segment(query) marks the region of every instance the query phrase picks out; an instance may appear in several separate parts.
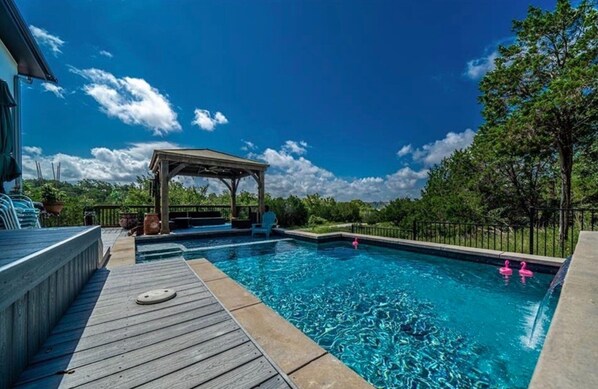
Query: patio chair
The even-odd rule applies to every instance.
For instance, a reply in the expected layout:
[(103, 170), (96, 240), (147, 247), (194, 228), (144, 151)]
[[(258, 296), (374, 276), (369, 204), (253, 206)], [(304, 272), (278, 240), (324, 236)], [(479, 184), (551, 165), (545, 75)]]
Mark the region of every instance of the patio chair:
[(3, 229), (19, 229), (21, 228), (17, 214), (14, 206), (12, 201), (10, 197), (4, 194), (0, 194), (0, 227)]
[(252, 238), (257, 233), (261, 233), (265, 234), (268, 239), (272, 229), (277, 223), (277, 218), (275, 213), (271, 211), (267, 210), (262, 216), (262, 223), (252, 224)]
[(16, 195), (10, 195), (11, 199), (17, 215), (21, 228), (41, 228), (39, 217), (40, 213), (39, 209), (35, 207), (33, 202), (29, 197), (22, 195), (18, 194)]

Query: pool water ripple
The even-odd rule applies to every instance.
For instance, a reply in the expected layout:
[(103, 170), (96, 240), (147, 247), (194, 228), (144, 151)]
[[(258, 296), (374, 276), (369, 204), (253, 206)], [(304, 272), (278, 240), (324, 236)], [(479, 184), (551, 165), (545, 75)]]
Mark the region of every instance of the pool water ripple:
[[(348, 243), (321, 247), (291, 241), (262, 246), (206, 251), (206, 257), (219, 268), (244, 286), (319, 344), (377, 387), (402, 388), (452, 387), (457, 388), (502, 388), (527, 387), (543, 341), (529, 347), (521, 341), (529, 336), (530, 321), (551, 280), (551, 275), (538, 274), (524, 285), (516, 278), (505, 284), (494, 266), (362, 245), (356, 251)], [(558, 297), (556, 295), (543, 324), (545, 333)]]

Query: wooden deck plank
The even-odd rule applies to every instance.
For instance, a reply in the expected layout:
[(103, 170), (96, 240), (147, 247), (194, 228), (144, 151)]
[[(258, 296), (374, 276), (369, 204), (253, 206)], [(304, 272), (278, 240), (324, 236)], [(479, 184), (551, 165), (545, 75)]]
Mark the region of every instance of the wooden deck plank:
[(288, 384), (284, 381), (280, 375), (277, 375), (260, 384), (257, 388), (262, 389), (279, 389), (288, 388)]
[[(153, 387), (192, 387), (204, 384), (208, 387), (250, 387), (262, 384), (275, 388), (290, 387), (287, 377), (266, 358), (245, 332), (183, 261), (177, 260), (125, 267), (95, 275), (59, 322), (39, 352), (32, 360), (28, 368), (19, 378), (17, 387), (67, 387), (80, 386), (94, 388), (131, 387), (141, 385)], [(177, 297), (164, 303), (146, 306), (135, 304), (134, 298), (141, 293), (164, 283), (177, 290)], [(80, 270), (74, 265), (70, 271), (75, 273)], [(62, 277), (67, 281), (69, 272)]]
[[(62, 320), (74, 320), (82, 315), (89, 315), (93, 310), (94, 320), (99, 321), (105, 317), (106, 321), (119, 318), (124, 314), (130, 316), (137, 313), (142, 314), (147, 313), (148, 309), (133, 302), (137, 296), (148, 289), (140, 289), (131, 294), (125, 294), (129, 298), (121, 300), (121, 304), (113, 304), (88, 306), (87, 309), (83, 309), (73, 312), (67, 311)], [(173, 305), (176, 303), (183, 303), (195, 298), (204, 298), (202, 296), (208, 297), (210, 293), (204, 286), (195, 284), (195, 287), (183, 290), (179, 290), (174, 284), (171, 288), (177, 291), (177, 298), (172, 300), (170, 305), (161, 304), (155, 309)], [(128, 308), (127, 312), (123, 312), (123, 305)]]
[(235, 346), (221, 353), (212, 356), (194, 364), (190, 364), (185, 367), (146, 384), (143, 387), (148, 389), (151, 388), (157, 389), (167, 387), (170, 389), (192, 388), (196, 387), (245, 364), (261, 356), (259, 350), (250, 341), (243, 344)]
[(240, 389), (253, 388), (262, 382), (278, 374), (274, 368), (266, 358), (262, 356), (243, 365), (234, 369), (232, 369), (218, 377), (199, 386), (197, 388), (222, 389), (234, 387)]
[[(192, 333), (198, 338), (206, 334), (211, 338), (214, 334), (223, 331), (233, 331), (237, 329), (235, 323), (229, 318), (218, 316), (211, 316), (203, 321), (188, 322), (181, 325), (173, 326), (167, 330), (152, 333), (147, 336), (127, 337), (118, 341), (105, 344), (101, 346), (79, 351), (79, 347), (76, 348), (76, 352), (65, 356), (53, 359), (49, 361), (31, 366), (20, 378), (20, 382), (28, 382), (55, 375), (60, 371), (73, 369), (79, 372), (85, 372), (84, 366), (97, 363), (105, 361), (109, 366), (110, 362), (108, 359), (143, 348), (148, 352), (152, 352), (147, 347), (161, 342), (165, 342), (180, 336)], [(105, 364), (100, 363), (100, 367)]]
[(136, 325), (142, 325), (153, 320), (159, 320), (166, 317), (181, 314), (181, 313), (213, 304), (218, 302), (213, 298), (209, 298), (198, 301), (195, 301), (185, 304), (174, 306), (161, 311), (155, 311), (143, 316), (137, 316), (133, 318), (126, 318), (95, 326), (82, 326), (73, 330), (52, 335), (46, 342), (44, 346), (49, 346), (71, 340), (101, 334)]
[[(176, 280), (182, 277), (189, 278), (188, 275), (181, 276), (180, 272), (174, 272), (172, 273), (161, 274), (158, 276), (153, 276), (153, 274), (143, 274), (143, 276), (133, 281), (128, 277), (123, 277), (122, 280), (115, 281), (111, 283), (110, 288), (106, 293), (115, 293), (119, 291), (119, 289), (137, 287), (143, 288), (145, 284), (152, 283), (168, 282), (172, 280)], [(80, 294), (95, 293), (104, 289), (105, 284), (100, 283), (99, 283), (84, 287)]]
[[(41, 351), (29, 362), (33, 364), (71, 354), (74, 352), (80, 352), (91, 348), (98, 347), (117, 341), (142, 335), (152, 332), (164, 329), (170, 331), (169, 327), (173, 327), (177, 325), (186, 325), (188, 321), (197, 321), (202, 325), (206, 325), (215, 320), (229, 317), (219, 304), (215, 303), (204, 307), (185, 312), (179, 315), (171, 315), (171, 316), (136, 325), (118, 329), (113, 331), (75, 339), (52, 345), (44, 345)], [(205, 323), (196, 319), (205, 317)]]
[[(114, 304), (120, 304), (124, 301), (138, 295), (138, 291), (131, 291), (113, 295), (115, 294), (101, 294), (98, 296), (82, 296), (73, 303), (67, 312), (68, 313), (72, 313), (84, 310), (93, 305), (97, 305), (108, 306)], [(195, 288), (198, 286), (196, 281), (189, 280), (189, 282), (174, 286), (178, 294), (179, 291), (184, 291)]]
[(52, 332), (52, 334), (57, 334), (63, 332), (67, 332), (78, 328), (96, 326), (111, 322), (115, 322), (121, 320), (133, 321), (137, 317), (142, 320), (152, 313), (157, 313), (158, 316), (163, 316), (162, 312), (171, 307), (184, 304), (189, 302), (206, 300), (205, 304), (211, 303), (212, 297), (210, 291), (203, 291), (193, 295), (181, 297), (180, 299), (173, 299), (170, 303), (166, 302), (158, 305), (150, 306), (146, 312), (138, 312), (132, 316), (123, 309), (112, 314), (94, 316), (87, 312), (71, 314), (58, 324)]

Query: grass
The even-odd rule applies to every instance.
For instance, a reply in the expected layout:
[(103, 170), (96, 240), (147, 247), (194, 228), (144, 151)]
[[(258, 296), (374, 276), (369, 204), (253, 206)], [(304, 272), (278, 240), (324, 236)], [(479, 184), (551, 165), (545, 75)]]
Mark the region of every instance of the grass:
[(336, 232), (351, 232), (351, 225), (345, 225), (347, 224), (340, 225), (337, 223), (329, 223), (321, 225), (313, 226), (301, 227), (297, 230), (304, 231), (319, 234), (331, 233)]

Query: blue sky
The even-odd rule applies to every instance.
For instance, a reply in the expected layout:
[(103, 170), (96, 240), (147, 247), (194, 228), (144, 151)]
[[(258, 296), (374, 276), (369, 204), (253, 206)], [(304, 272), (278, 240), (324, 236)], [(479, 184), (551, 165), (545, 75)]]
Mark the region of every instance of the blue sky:
[[(17, 0), (18, 5), (59, 80), (56, 86), (35, 81), (23, 88), (24, 174), (32, 177), (38, 160), (48, 175), (51, 162), (61, 162), (63, 179), (97, 178), (125, 182), (146, 171), (151, 151), (156, 147), (205, 147), (265, 160), (271, 164), (266, 188), (275, 195), (318, 193), (342, 199), (387, 200), (402, 196), (418, 196), (429, 168), (456, 149), (468, 146), (482, 120), (477, 100), (479, 79), (491, 68), (497, 44), (511, 38), (511, 20), (524, 18), (529, 4), (525, 1), (196, 1), (189, 0), (83, 1)], [(531, 4), (553, 10), (554, 1), (532, 0)], [(213, 180), (213, 189), (221, 190)]]

